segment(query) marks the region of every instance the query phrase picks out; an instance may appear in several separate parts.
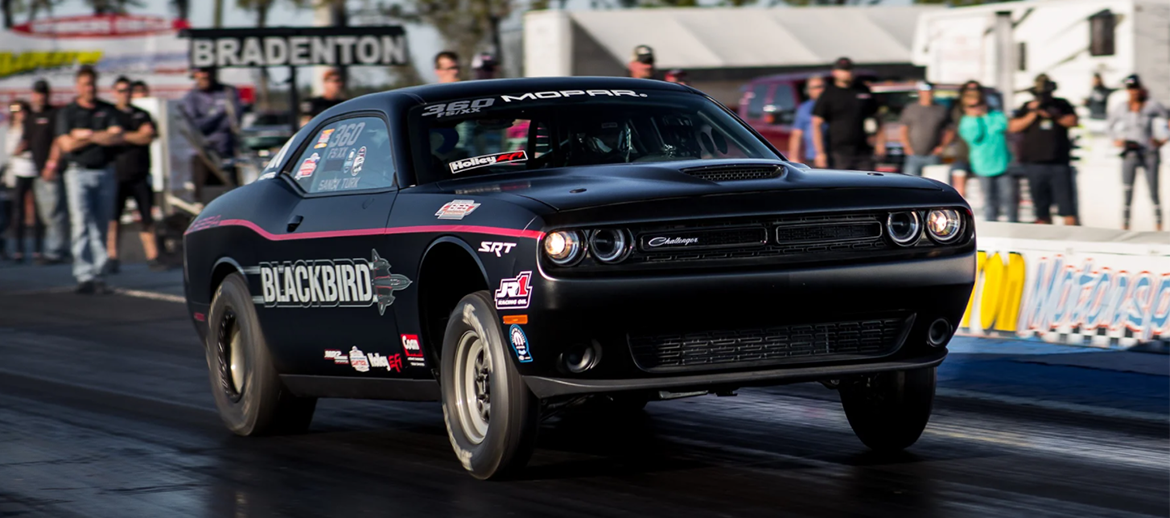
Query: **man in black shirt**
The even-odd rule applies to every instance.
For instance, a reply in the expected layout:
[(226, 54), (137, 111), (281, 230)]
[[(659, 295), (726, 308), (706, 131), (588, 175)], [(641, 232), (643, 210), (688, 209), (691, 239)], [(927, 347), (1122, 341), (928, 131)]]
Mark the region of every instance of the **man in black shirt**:
[(1021, 134), (1018, 157), (1028, 179), (1037, 223), (1048, 224), (1052, 223), (1051, 206), (1055, 204), (1066, 225), (1078, 225), (1077, 221), (1071, 165), (1071, 144), (1067, 129), (1078, 125), (1078, 117), (1068, 100), (1052, 96), (1056, 86), (1044, 73), (1036, 77), (1032, 91), (1035, 98), (1017, 109), (1009, 124), (1009, 132)]
[[(873, 148), (869, 144), (865, 124), (866, 119), (874, 117), (878, 108), (877, 103), (868, 87), (854, 80), (852, 71), (853, 63), (848, 57), (842, 57), (835, 62), (832, 73), (833, 81), (826, 88), (814, 106), (812, 123), (813, 141), (816, 152), (815, 166), (819, 168), (832, 167), (838, 169), (872, 170), (874, 166)], [(828, 124), (827, 137), (821, 127), (824, 123)], [(833, 152), (831, 157), (825, 153), (826, 145)]]
[(39, 80), (34, 83), (30, 106), (30, 112), (24, 121), (22, 141), (17, 148), (31, 150), (34, 164), (40, 176), (35, 180), (33, 185), (36, 208), (46, 227), (46, 236), (44, 253), (38, 264), (59, 264), (66, 252), (67, 213), (63, 199), (64, 186), (56, 171), (57, 164), (50, 161), (55, 136), (55, 108), (49, 104), (50, 89), (47, 81)]
[(123, 131), (124, 144), (115, 149), (114, 167), (117, 184), (116, 195), (109, 227), (107, 250), (109, 258), (106, 269), (107, 273), (118, 273), (120, 266), (118, 249), (121, 217), (128, 199), (133, 197), (141, 217), (140, 237), (148, 264), (152, 270), (166, 269), (158, 260), (158, 253), (154, 230), (154, 222), (152, 212), (154, 196), (150, 174), (151, 161), (150, 154), (150, 144), (156, 136), (154, 123), (149, 113), (132, 105), (132, 83), (127, 77), (119, 77), (115, 83), (115, 119)]
[(77, 93), (75, 101), (58, 110), (56, 124), (57, 144), (66, 165), (65, 184), (69, 207), (72, 239), (73, 273), (79, 284), (76, 292), (82, 294), (107, 293), (108, 289), (104, 282), (104, 270), (107, 257), (106, 239), (114, 195), (115, 181), (111, 168), (114, 156), (113, 150), (123, 143), (121, 128), (118, 124), (115, 107), (96, 98), (96, 72), (86, 65), (77, 72), (75, 85)]
[(321, 96), (310, 98), (301, 104), (301, 126), (307, 124), (310, 120), (326, 110), (346, 100), (344, 96), (345, 86), (344, 82), (339, 71), (335, 70), (329, 70), (323, 75), (323, 92)]

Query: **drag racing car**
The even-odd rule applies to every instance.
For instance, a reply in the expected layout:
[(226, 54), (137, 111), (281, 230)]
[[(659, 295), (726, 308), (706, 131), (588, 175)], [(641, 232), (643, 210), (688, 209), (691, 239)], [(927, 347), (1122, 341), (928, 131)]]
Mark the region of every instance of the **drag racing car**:
[(364, 96), (337, 105), (313, 119), (277, 152), (258, 180), (211, 202), (185, 233), (185, 290), (191, 317), (205, 345), (212, 389), (221, 418), (232, 432), (245, 436), (303, 431), (309, 426), (318, 397), (440, 401), (450, 441), (461, 465), (478, 479), (504, 477), (526, 465), (542, 418), (585, 401), (605, 401), (614, 412), (637, 410), (648, 402), (702, 394), (732, 395), (739, 388), (816, 381), (839, 391), (847, 419), (863, 443), (877, 450), (900, 450), (917, 441), (930, 415), (938, 366), (971, 295), (975, 271), (975, 234), (970, 208), (952, 188), (929, 179), (871, 172), (814, 170), (788, 161), (732, 112), (691, 87), (650, 80), (576, 77), (480, 81), (408, 88)]

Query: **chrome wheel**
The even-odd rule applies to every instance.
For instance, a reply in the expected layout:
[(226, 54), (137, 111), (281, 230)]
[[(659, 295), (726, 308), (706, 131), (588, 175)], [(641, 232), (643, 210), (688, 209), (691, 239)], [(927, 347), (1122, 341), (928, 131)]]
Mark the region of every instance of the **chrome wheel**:
[(473, 332), (469, 331), (461, 335), (456, 352), (456, 372), (454, 378), (456, 385), (457, 406), (464, 434), (473, 444), (480, 444), (486, 436), (490, 422), (492, 358), (489, 350), (482, 338)]

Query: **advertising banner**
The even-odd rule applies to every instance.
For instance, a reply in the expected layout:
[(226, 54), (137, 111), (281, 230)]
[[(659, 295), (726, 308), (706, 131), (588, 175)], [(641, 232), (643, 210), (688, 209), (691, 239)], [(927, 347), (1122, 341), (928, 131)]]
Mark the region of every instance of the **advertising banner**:
[(1127, 347), (1145, 343), (1170, 341), (1170, 246), (1154, 244), (1061, 241), (1029, 239), (985, 237), (979, 237), (977, 282), (959, 331), (965, 334), (1037, 339), (1055, 343), (1115, 348)]

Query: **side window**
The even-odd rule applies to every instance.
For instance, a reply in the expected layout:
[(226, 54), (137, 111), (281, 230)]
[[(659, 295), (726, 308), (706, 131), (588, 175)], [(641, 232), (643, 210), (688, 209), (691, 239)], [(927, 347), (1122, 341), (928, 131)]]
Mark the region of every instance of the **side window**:
[(768, 83), (761, 83), (752, 88), (752, 96), (749, 102), (747, 112), (748, 118), (755, 119), (760, 118), (763, 114), (763, 109), (766, 103), (768, 91), (771, 85)]
[(309, 144), (286, 172), (306, 191), (312, 193), (322, 193), (384, 188), (394, 185), (394, 169), (387, 126), (382, 119), (375, 117), (360, 117), (336, 121), (322, 127), (308, 140)]

